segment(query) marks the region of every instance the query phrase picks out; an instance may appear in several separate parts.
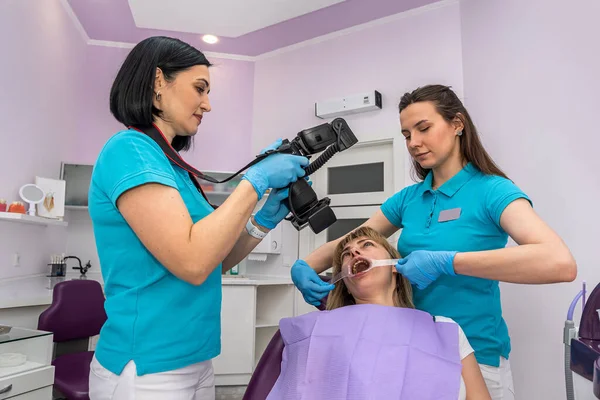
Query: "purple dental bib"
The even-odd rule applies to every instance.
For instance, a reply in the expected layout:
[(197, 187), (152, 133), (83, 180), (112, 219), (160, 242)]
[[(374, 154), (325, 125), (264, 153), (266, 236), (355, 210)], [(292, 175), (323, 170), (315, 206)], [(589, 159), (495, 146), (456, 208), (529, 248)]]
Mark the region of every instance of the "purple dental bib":
[(364, 399), (391, 400), (396, 399), (419, 400), (456, 400), (459, 394), (462, 366), (459, 351), (458, 324), (442, 322), (436, 323), (430, 314), (412, 309), (375, 305), (352, 305), (329, 311), (320, 311), (280, 320), (280, 330), (285, 346), (282, 359), (281, 372), (267, 399), (272, 400), (337, 400)]

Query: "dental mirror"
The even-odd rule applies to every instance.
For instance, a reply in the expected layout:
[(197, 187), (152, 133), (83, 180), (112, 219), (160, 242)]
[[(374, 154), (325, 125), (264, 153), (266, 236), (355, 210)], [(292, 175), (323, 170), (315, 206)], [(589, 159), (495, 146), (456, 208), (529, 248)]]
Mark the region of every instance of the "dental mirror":
[(34, 216), (36, 215), (36, 205), (40, 203), (44, 200), (45, 193), (40, 187), (34, 184), (27, 184), (20, 187), (19, 194), (22, 199), (29, 204), (28, 214)]

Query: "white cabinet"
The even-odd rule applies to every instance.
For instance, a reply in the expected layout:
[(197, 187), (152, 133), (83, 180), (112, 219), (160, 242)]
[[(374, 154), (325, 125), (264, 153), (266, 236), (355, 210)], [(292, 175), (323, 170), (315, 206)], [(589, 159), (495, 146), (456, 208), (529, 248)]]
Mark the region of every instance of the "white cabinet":
[(33, 400), (52, 399), (52, 386), (48, 386), (43, 388), (12, 397), (11, 396), (10, 400)]
[(221, 354), (213, 360), (215, 374), (224, 376), (229, 380), (239, 380), (253, 371), (253, 352), (256, 290), (256, 286), (234, 285), (230, 286), (223, 286), (223, 296), (221, 316)]
[[(28, 400), (52, 400), (52, 387), (54, 379), (54, 368), (51, 363), (53, 345), (51, 333), (35, 330), (11, 327), (9, 332), (0, 335), (0, 399)], [(9, 365), (9, 361), (17, 359), (17, 355), (23, 358), (19, 364)]]
[(268, 344), (277, 330), (280, 319), (294, 315), (294, 305), (295, 289), (292, 283), (287, 279), (251, 278), (224, 278), (222, 315), (221, 354), (213, 360), (216, 385), (244, 385), (248, 383), (256, 365)]

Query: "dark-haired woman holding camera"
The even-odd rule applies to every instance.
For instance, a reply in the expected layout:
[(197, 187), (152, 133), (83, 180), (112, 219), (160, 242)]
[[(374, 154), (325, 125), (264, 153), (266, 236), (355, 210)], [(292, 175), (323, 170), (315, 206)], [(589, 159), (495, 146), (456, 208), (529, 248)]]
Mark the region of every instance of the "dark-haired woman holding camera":
[[(241, 261), (289, 211), (280, 201), (287, 196), (286, 186), (304, 176), (308, 158), (286, 154), (272, 154), (248, 169), (240, 184), (216, 211), (199, 191), (190, 173), (165, 154), (157, 142), (145, 133), (143, 127), (154, 127), (175, 152), (188, 149), (205, 113), (210, 112), (210, 63), (199, 50), (176, 39), (152, 36), (136, 45), (125, 60), (114, 81), (110, 95), (110, 112), (127, 128), (111, 137), (101, 151), (95, 164), (89, 191), (89, 208), (105, 286), (107, 320), (101, 331), (94, 358), (90, 367), (90, 396), (91, 400), (112, 399), (215, 399), (214, 376), (211, 359), (220, 353), (221, 274)], [(251, 213), (268, 188), (273, 189), (262, 209), (252, 218)], [(276, 148), (281, 142), (276, 142), (268, 148)]]

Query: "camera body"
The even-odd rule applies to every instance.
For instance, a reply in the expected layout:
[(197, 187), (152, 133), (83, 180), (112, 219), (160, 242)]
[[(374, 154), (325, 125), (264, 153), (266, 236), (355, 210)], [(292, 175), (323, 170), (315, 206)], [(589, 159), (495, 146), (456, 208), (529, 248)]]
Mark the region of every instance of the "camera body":
[[(324, 152), (306, 167), (306, 177), (319, 170), (337, 152), (343, 151), (357, 143), (358, 140), (343, 118), (337, 118), (331, 122), (319, 125), (299, 132), (292, 141), (284, 140), (281, 146), (275, 151), (281, 153), (288, 153), (309, 158), (316, 153)], [(305, 178), (301, 179), (289, 185), (289, 197), (286, 201), (292, 215), (286, 219), (299, 231), (308, 225), (317, 235), (337, 221), (335, 214), (329, 206), (331, 201), (328, 197), (319, 200), (315, 192)]]

